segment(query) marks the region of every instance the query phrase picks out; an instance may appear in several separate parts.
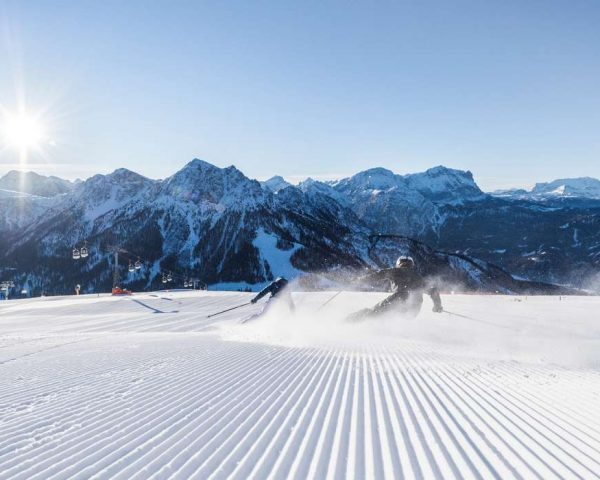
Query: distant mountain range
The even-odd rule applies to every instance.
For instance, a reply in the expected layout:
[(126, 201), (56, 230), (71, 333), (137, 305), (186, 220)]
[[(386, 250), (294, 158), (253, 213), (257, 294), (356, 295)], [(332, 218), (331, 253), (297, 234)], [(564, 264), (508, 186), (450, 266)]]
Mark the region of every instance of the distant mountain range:
[(43, 197), (51, 197), (69, 192), (73, 188), (76, 183), (53, 176), (46, 176), (40, 175), (34, 172), (23, 172), (12, 170), (0, 178), (0, 195), (9, 196), (14, 193), (32, 195)]
[(588, 177), (581, 178), (560, 179), (544, 183), (537, 183), (531, 190), (517, 189), (492, 191), (492, 195), (499, 197), (518, 199), (538, 200), (550, 200), (564, 198), (577, 199), (600, 200), (600, 180)]
[[(76, 182), (29, 173), (10, 172), (0, 179), (0, 276), (10, 276), (20, 287), (34, 292), (65, 293), (80, 283), (85, 291), (105, 291), (111, 286), (112, 247), (122, 249), (122, 283), (136, 289), (159, 287), (165, 272), (176, 272), (178, 280), (190, 276), (217, 287), (252, 288), (280, 274), (293, 278), (303, 273), (305, 285), (329, 282), (365, 268), (388, 265), (402, 252), (415, 255), (423, 272), (439, 275), (456, 288), (511, 292), (562, 291), (541, 282), (589, 288), (597, 285), (600, 262), (600, 181), (592, 179), (568, 179), (537, 185), (531, 191), (519, 190), (485, 193), (477, 186), (471, 173), (439, 166), (418, 174), (400, 175), (384, 168), (373, 168), (334, 182), (305, 181), (293, 186), (278, 175), (262, 183), (248, 178), (235, 167), (219, 168), (197, 158), (166, 180), (152, 180), (126, 169)], [(71, 249), (87, 244), (90, 254), (86, 260), (72, 260)], [(128, 261), (144, 263), (142, 269), (128, 272)]]

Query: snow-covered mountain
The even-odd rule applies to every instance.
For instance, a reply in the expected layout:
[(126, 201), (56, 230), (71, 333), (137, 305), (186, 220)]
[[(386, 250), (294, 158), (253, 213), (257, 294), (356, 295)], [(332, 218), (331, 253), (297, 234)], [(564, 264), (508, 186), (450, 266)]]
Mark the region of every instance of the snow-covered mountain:
[[(235, 167), (219, 168), (197, 158), (166, 180), (152, 180), (124, 168), (107, 175), (97, 175), (77, 184), (65, 193), (48, 198), (22, 193), (0, 197), (0, 264), (17, 270), (19, 280), (35, 291), (65, 292), (78, 282), (88, 291), (109, 288), (111, 281), (112, 247), (117, 246), (129, 252), (121, 261), (143, 260), (144, 268), (131, 275), (124, 268), (124, 283), (134, 288), (157, 288), (162, 272), (171, 271), (199, 278), (206, 283), (238, 288), (261, 284), (278, 275), (295, 276), (302, 272), (348, 271), (377, 264), (369, 239), (373, 233), (403, 235), (425, 241), (437, 250), (421, 255), (424, 267), (463, 272), (452, 276), (468, 287), (489, 290), (522, 291), (524, 287), (497, 273), (495, 264), (528, 279), (580, 285), (597, 271), (600, 259), (600, 207), (579, 204), (563, 206), (483, 194), (469, 173), (438, 166), (420, 174), (400, 175), (378, 167), (332, 183), (307, 180), (295, 186), (278, 177), (262, 183), (247, 177)], [(85, 262), (74, 262), (70, 257), (71, 249), (87, 243), (91, 254)], [(447, 257), (441, 264), (439, 251), (450, 251), (464, 258), (478, 257), (482, 262)], [(398, 244), (384, 256), (388, 265), (401, 248)]]
[(589, 177), (576, 178), (558, 179), (550, 182), (538, 183), (530, 190), (521, 189), (503, 190), (493, 191), (491, 195), (508, 198), (540, 200), (548, 199), (571, 198), (600, 200), (600, 180)]
[[(90, 290), (106, 287), (110, 282), (110, 246), (117, 245), (130, 253), (129, 259), (142, 259), (145, 264), (142, 272), (123, 281), (139, 288), (159, 285), (161, 272), (174, 271), (196, 276), (208, 284), (221, 283), (243, 285), (254, 285), (291, 272), (358, 266), (364, 263), (360, 254), (361, 240), (355, 236), (360, 228), (355, 225), (336, 225), (337, 221), (352, 216), (352, 212), (328, 200), (312, 200), (301, 189), (292, 187), (287, 195), (275, 194), (262, 188), (259, 182), (249, 179), (234, 167), (219, 168), (200, 160), (194, 160), (172, 176), (162, 181), (151, 180), (122, 168), (108, 175), (97, 175), (80, 184), (70, 193), (61, 197), (47, 212), (7, 238), (5, 258), (18, 270), (26, 273), (27, 281), (32, 288), (61, 291), (78, 282)], [(90, 255), (86, 262), (75, 263), (70, 258), (71, 249), (85, 243), (89, 245)], [(48, 269), (49, 264), (57, 266), (53, 271)]]
[(281, 190), (290, 186), (292, 186), (292, 184), (286, 181), (283, 177), (279, 176), (274, 176), (269, 179), (260, 183), (266, 189), (274, 193), (276, 193)]
[(0, 190), (4, 190), (23, 193), (33, 195), (44, 197), (51, 197), (69, 192), (74, 187), (74, 183), (54, 176), (46, 176), (40, 175), (34, 172), (24, 172), (12, 170), (0, 178)]
[(487, 197), (474, 182), (472, 174), (439, 166), (422, 173), (412, 174), (402, 176), (383, 168), (373, 168), (334, 183), (333, 188), (345, 196), (348, 203), (362, 221), (373, 230), (382, 233), (394, 233), (419, 237), (431, 231), (436, 231), (443, 218), (440, 207), (444, 205), (458, 205)]

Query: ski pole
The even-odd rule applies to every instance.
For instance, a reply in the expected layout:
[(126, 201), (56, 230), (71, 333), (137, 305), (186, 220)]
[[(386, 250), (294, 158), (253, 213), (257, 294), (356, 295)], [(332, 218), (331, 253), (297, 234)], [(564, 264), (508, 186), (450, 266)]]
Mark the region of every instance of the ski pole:
[(323, 308), (335, 298), (340, 294), (343, 292), (341, 291), (339, 291), (336, 293), (319, 307), (317, 311), (322, 309)]
[(445, 313), (463, 318), (473, 320), (480, 321), (472, 317), (448, 311), (444, 309), (442, 312)]
[(498, 324), (497, 323), (483, 320), (474, 318), (469, 316), (456, 313), (445, 310), (442, 310), (442, 312), (459, 317), (471, 320), (476, 322), (494, 326), (495, 327), (505, 329), (507, 330), (518, 331), (518, 330), (509, 326)]
[(207, 315), (207, 319), (208, 318), (225, 313), (235, 309), (240, 308), (244, 306), (246, 306), (252, 303), (253, 302), (249, 302), (233, 307), (227, 309), (213, 314)]

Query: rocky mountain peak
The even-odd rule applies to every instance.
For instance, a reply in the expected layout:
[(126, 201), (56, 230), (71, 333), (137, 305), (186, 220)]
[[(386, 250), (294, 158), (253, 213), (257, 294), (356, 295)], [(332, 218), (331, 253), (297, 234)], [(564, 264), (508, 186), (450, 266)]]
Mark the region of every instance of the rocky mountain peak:
[(276, 193), (285, 188), (293, 185), (287, 181), (281, 176), (277, 175), (272, 177), (265, 181), (261, 182), (261, 184), (265, 189), (270, 191)]
[(452, 203), (475, 199), (485, 195), (480, 189), (475, 182), (471, 172), (448, 168), (443, 166), (438, 166), (419, 173), (406, 175), (405, 178), (409, 187), (418, 191), (424, 196), (436, 202), (445, 202)]
[(0, 178), (0, 189), (44, 197), (52, 197), (66, 193), (72, 190), (74, 183), (54, 176), (46, 176), (38, 174), (34, 172), (27, 172), (12, 170)]

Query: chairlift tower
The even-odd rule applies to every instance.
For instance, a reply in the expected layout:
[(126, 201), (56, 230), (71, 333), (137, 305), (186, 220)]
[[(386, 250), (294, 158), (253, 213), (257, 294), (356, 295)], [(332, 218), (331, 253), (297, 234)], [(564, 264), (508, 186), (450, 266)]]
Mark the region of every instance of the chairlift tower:
[(115, 248), (113, 252), (114, 257), (113, 276), (113, 288), (115, 288), (119, 287), (120, 280), (119, 267), (119, 249)]

